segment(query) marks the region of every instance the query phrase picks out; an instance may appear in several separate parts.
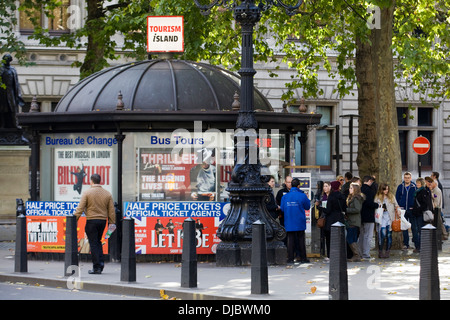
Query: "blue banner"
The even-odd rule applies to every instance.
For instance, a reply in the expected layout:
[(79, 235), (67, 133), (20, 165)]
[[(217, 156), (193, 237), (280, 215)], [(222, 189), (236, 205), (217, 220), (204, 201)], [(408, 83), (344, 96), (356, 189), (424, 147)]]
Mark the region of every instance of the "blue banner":
[(77, 207), (79, 202), (72, 202), (50, 201), (26, 201), (26, 216), (65, 216), (72, 215)]

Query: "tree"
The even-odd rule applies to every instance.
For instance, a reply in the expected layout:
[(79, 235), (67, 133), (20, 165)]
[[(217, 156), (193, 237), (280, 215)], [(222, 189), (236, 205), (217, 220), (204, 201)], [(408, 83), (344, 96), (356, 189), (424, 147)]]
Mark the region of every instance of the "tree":
[[(274, 61), (280, 58), (295, 71), (281, 99), (290, 102), (293, 98), (295, 89), (301, 88), (305, 98), (317, 98), (323, 94), (319, 82), (319, 68), (324, 68), (332, 78), (337, 78), (336, 90), (340, 97), (350, 94), (354, 87), (358, 87), (358, 110), (360, 115), (357, 164), (361, 175), (374, 174), (381, 180), (396, 185), (401, 178), (401, 168), (395, 100), (395, 86), (411, 87), (427, 102), (431, 100), (437, 105), (444, 99), (450, 99), (449, 60), (450, 35), (448, 9), (448, 0), (370, 0), (366, 1), (346, 0), (305, 0), (298, 15), (287, 17), (281, 8), (274, 7), (264, 13), (255, 33), (255, 61)], [(189, 60), (207, 60), (236, 71), (240, 66), (239, 51), (240, 37), (239, 26), (233, 24), (232, 12), (215, 7), (209, 17), (202, 16), (193, 1), (177, 0), (118, 0), (113, 6), (104, 0), (87, 0), (88, 17), (83, 26), (66, 35), (54, 37), (36, 23), (33, 38), (49, 46), (65, 45), (74, 48), (87, 48), (86, 58), (79, 66), (83, 77), (107, 66), (110, 60), (117, 58), (118, 48), (126, 55), (142, 59), (146, 56), (146, 16), (151, 15), (183, 15), (185, 19), (185, 52), (178, 57)], [(51, 16), (53, 9), (62, 4), (57, 0), (22, 0), (20, 9), (33, 19), (32, 9), (38, 5), (43, 7), (45, 14)], [(370, 16), (366, 9), (371, 5), (380, 9), (380, 29), (367, 27), (367, 22)], [(10, 13), (15, 11), (14, 0), (5, 0), (0, 7), (1, 12)], [(9, 44), (3, 50), (22, 48), (10, 31)], [(119, 47), (113, 37), (118, 32), (123, 38), (123, 44)], [(4, 28), (8, 15), (0, 16), (0, 27)], [(276, 77), (276, 69), (270, 75)]]

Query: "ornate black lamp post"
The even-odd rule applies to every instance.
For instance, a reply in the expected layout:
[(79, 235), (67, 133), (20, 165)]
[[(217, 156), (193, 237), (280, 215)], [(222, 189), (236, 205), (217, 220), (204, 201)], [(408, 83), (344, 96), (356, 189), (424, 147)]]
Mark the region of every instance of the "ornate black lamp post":
[(206, 5), (201, 4), (199, 0), (193, 0), (203, 14), (207, 15), (214, 6), (222, 6), (233, 11), (234, 18), (240, 24), (242, 32), (242, 47), (241, 68), (238, 72), (241, 76), (241, 106), (236, 124), (235, 143), (235, 166), (232, 174), (232, 178), (227, 189), (230, 195), (231, 208), (227, 216), (222, 222), (218, 229), (217, 235), (223, 241), (217, 246), (216, 263), (220, 266), (249, 265), (251, 256), (252, 224), (259, 220), (266, 225), (266, 233), (268, 256), (268, 262), (274, 264), (286, 264), (286, 248), (281, 240), (286, 236), (285, 230), (280, 224), (270, 217), (265, 205), (265, 200), (270, 190), (265, 177), (261, 173), (262, 166), (259, 160), (259, 149), (256, 142), (258, 125), (254, 112), (253, 79), (256, 72), (253, 67), (253, 31), (254, 27), (261, 17), (261, 12), (265, 11), (274, 6), (283, 7), (288, 15), (294, 15), (304, 0), (298, 0), (295, 6), (289, 6), (278, 0), (259, 1), (257, 6), (254, 0), (214, 0)]

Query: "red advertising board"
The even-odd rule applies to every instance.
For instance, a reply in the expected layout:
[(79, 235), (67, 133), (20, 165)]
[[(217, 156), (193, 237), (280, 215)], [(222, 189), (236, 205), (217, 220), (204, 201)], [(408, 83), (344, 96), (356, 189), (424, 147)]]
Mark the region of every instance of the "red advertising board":
[(216, 235), (220, 221), (224, 218), (229, 207), (229, 204), (222, 202), (125, 202), (124, 207), (125, 209), (124, 216), (133, 218), (135, 222), (135, 241), (137, 254), (181, 254), (183, 245), (183, 222), (189, 217), (196, 221), (197, 254), (216, 254), (216, 247), (220, 240)]
[[(74, 202), (39, 202), (27, 201), (26, 206), (27, 245), (27, 251), (32, 252), (65, 253), (66, 216), (74, 211), (78, 203)], [(90, 253), (90, 249), (85, 231), (86, 218), (83, 216), (77, 221), (77, 229), (78, 249), (80, 253)], [(108, 240), (103, 239), (108, 228), (105, 228), (102, 239), (103, 251), (106, 255), (108, 251)]]

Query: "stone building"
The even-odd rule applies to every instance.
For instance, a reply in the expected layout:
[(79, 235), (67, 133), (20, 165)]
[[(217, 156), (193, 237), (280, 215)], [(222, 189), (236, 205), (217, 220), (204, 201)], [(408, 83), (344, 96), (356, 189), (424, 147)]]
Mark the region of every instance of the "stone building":
[[(311, 126), (308, 131), (308, 139), (302, 157), (301, 151), (300, 134), (293, 135), (290, 140), (289, 157), (290, 161), (289, 166), (309, 166), (307, 170), (311, 171), (313, 180), (331, 180), (338, 174), (343, 174), (352, 168), (354, 174), (359, 175), (356, 163), (357, 145), (358, 119), (354, 118), (352, 139), (349, 138), (350, 118), (343, 115), (357, 114), (357, 88), (350, 94), (341, 99), (333, 90), (337, 85), (337, 80), (329, 77), (324, 69), (319, 70), (320, 85), (324, 92), (320, 98), (303, 101), (301, 91), (296, 92), (296, 103), (287, 107), (280, 98), (292, 72), (285, 64), (279, 63), (278, 78), (269, 78), (269, 70), (275, 69), (275, 63), (260, 64), (256, 63), (255, 85), (266, 97), (276, 112), (298, 113), (300, 105), (304, 104), (307, 113), (322, 113), (321, 126)], [(450, 189), (450, 124), (446, 120), (450, 115), (450, 101), (445, 101), (437, 108), (421, 103), (420, 97), (411, 90), (407, 91), (396, 90), (397, 100), (399, 130), (403, 171), (411, 171), (414, 179), (418, 176), (418, 157), (412, 148), (412, 141), (420, 135), (427, 137), (431, 143), (431, 152), (422, 157), (422, 176), (428, 175), (433, 171), (440, 172), (440, 180), (444, 187), (444, 201), (450, 203), (448, 187)], [(18, 71), (21, 88), (27, 105), (23, 111), (28, 112), (33, 96), (37, 97), (41, 112), (53, 111), (61, 98), (79, 81), (79, 69), (70, 66), (73, 62), (83, 61), (85, 51), (62, 47), (48, 48), (26, 38), (31, 32), (29, 23), (17, 13), (20, 23), (15, 29), (18, 35), (26, 44), (28, 60), (35, 63), (29, 67), (19, 66), (16, 60), (12, 63)], [(43, 17), (42, 24), (56, 34), (69, 31), (67, 24), (67, 17), (63, 13), (53, 21)], [(111, 62), (112, 66), (129, 62), (126, 58)], [(81, 7), (83, 0), (71, 0), (70, 4)], [(288, 171), (300, 170), (296, 168), (290, 168), (282, 173), (281, 180)], [(69, 0), (63, 2), (68, 8)], [(408, 108), (411, 104), (415, 109)], [(340, 152), (336, 158), (336, 151)]]

